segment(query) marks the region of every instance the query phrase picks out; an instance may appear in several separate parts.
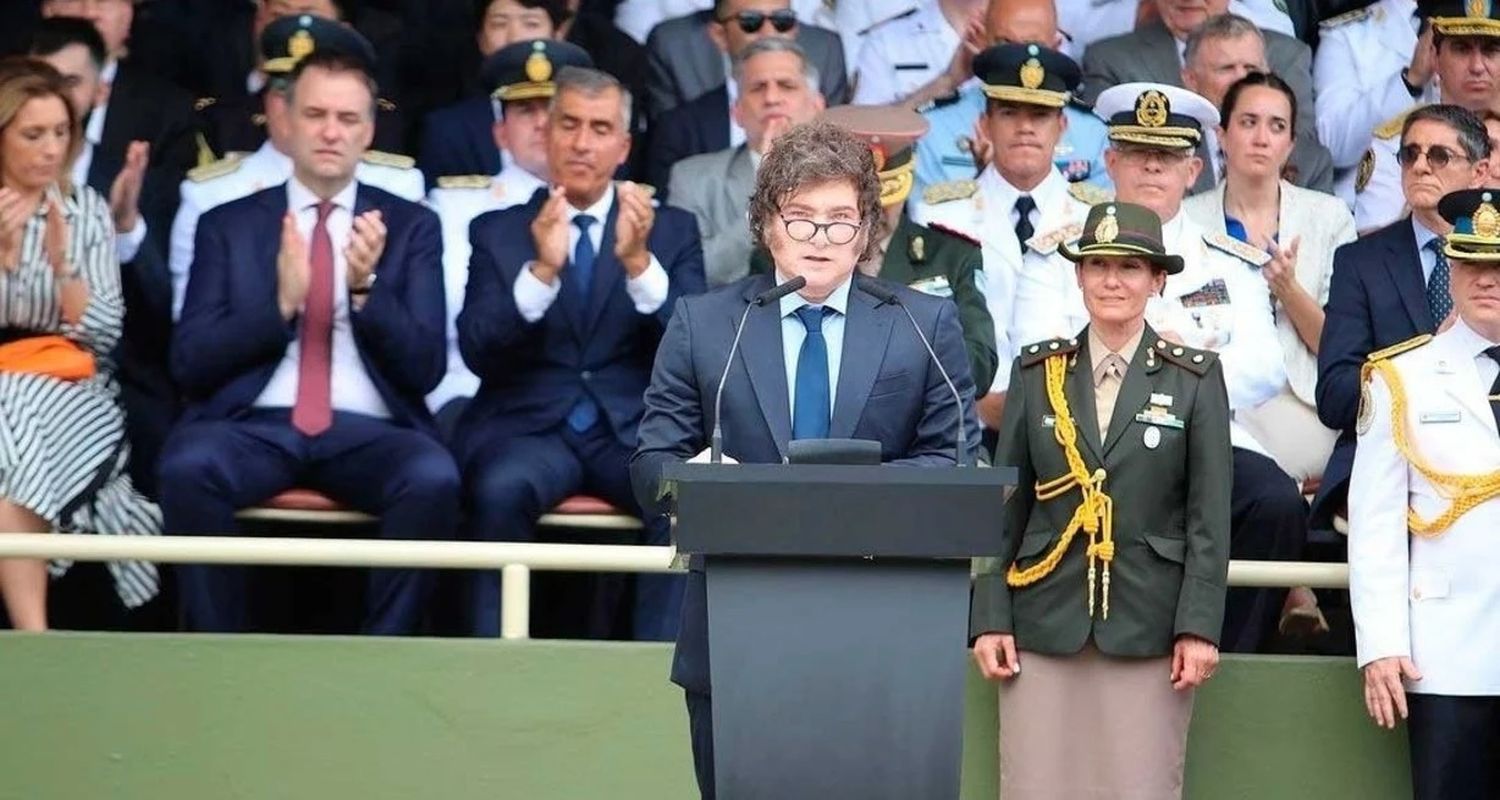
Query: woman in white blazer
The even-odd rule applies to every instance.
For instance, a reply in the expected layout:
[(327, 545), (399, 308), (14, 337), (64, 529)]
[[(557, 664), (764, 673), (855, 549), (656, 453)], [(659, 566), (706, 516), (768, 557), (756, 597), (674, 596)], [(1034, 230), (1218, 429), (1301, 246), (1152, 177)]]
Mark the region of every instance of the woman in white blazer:
[(1261, 272), (1273, 297), (1279, 344), (1283, 353), (1287, 382), (1278, 396), (1253, 410), (1236, 412), (1236, 419), (1249, 429), (1288, 474), (1302, 482), (1320, 477), (1338, 435), (1320, 424), (1315, 409), (1316, 357), (1330, 282), (1334, 249), (1357, 238), (1354, 220), (1347, 206), (1335, 196), (1294, 186), (1282, 177), (1295, 141), (1296, 98), (1286, 83), (1273, 74), (1256, 72), (1239, 79), (1225, 94), (1218, 139), (1224, 152), (1225, 176), (1215, 188), (1186, 200), (1183, 207), (1194, 220), (1210, 231), (1221, 231), (1265, 254)]

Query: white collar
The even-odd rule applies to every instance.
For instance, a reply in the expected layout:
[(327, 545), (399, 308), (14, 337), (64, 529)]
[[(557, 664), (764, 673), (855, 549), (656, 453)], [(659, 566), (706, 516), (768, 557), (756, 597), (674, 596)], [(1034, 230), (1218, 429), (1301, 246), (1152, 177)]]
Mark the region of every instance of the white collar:
[(1462, 316), (1458, 316), (1453, 324), (1445, 334), (1450, 346), (1468, 358), (1475, 358), (1486, 357), (1484, 351), (1500, 344), (1489, 340), (1466, 323)]
[(598, 225), (602, 227), (612, 207), (615, 197), (616, 189), (612, 181), (606, 191), (596, 202), (587, 208), (580, 210), (575, 208), (570, 202), (566, 204), (567, 218), (570, 224), (580, 215), (587, 214), (593, 217)]
[[(320, 203), (322, 199), (299, 181), (296, 177), (292, 176), (287, 180), (288, 208), (294, 212), (299, 212)], [(348, 210), (352, 213), (354, 207), (357, 191), (357, 181), (351, 179), (331, 200), (336, 207)]]
[[(832, 309), (842, 315), (847, 315), (848, 300), (853, 278), (852, 272), (820, 305)], [(785, 318), (804, 306), (813, 305), (804, 298), (796, 291), (781, 298), (779, 308), (781, 317)], [(778, 271), (776, 279), (778, 285), (786, 281)]]
[(1039, 211), (1045, 213), (1061, 201), (1062, 196), (1066, 194), (1068, 182), (1053, 165), (1042, 182), (1029, 192), (1023, 192), (1009, 183), (991, 163), (981, 174), (979, 181), (982, 191), (990, 197), (990, 207), (1008, 215), (1013, 210), (1016, 200), (1024, 193), (1032, 197)]

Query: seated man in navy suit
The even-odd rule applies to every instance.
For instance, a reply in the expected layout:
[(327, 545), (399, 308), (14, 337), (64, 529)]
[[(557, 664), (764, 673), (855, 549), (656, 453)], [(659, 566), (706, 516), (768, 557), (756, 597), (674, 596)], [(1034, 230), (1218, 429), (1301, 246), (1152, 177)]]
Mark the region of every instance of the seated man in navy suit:
[[(885, 463), (953, 466), (960, 418), (948, 386), (900, 307), (882, 300), (878, 292), (892, 292), (914, 316), (963, 398), (967, 461), (979, 447), (979, 429), (973, 414), (974, 392), (958, 312), (951, 301), (855, 274), (856, 265), (876, 254), (884, 238), (879, 184), (870, 147), (863, 140), (827, 121), (796, 126), (781, 136), (760, 166), (748, 213), (754, 240), (772, 254), (776, 275), (757, 275), (679, 304), (659, 349), (631, 471), (643, 506), (664, 514), (655, 499), (663, 464), (704, 457), (713, 423), (713, 399), (740, 318), (760, 294), (798, 275), (808, 281), (801, 290), (749, 311), (736, 364), (730, 368), (723, 398), (722, 426), (725, 461), (781, 463), (793, 438), (853, 438), (879, 441)], [(689, 573), (672, 679), (686, 691), (695, 766), (702, 797), (714, 797), (713, 751), (705, 576), (696, 558)]]
[[(293, 174), (287, 182), (215, 208), (199, 222), (191, 277), (171, 353), (171, 368), (189, 405), (165, 447), (158, 469), (165, 528), (173, 534), (227, 534), (236, 531), (235, 512), (292, 487), (304, 486), (378, 517), (383, 538), (450, 538), (456, 527), (459, 481), (456, 466), (439, 441), (423, 399), (445, 370), (445, 313), (439, 220), (429, 209), (354, 180), (355, 168), (373, 136), (376, 97), (372, 78), (359, 62), (331, 52), (319, 52), (298, 63), (288, 94)], [(236, 631), (245, 628), (245, 569), (191, 565), (178, 570), (185, 622), (193, 630)], [(373, 570), (368, 584), (363, 631), (383, 635), (412, 633), (422, 619), (430, 578), (414, 570)]]
[(1398, 154), (1403, 190), (1411, 215), (1335, 251), (1325, 322), (1318, 352), (1317, 410), (1323, 425), (1341, 431), (1312, 506), (1311, 527), (1328, 529), (1343, 507), (1354, 460), (1362, 368), (1371, 353), (1423, 334), (1431, 334), (1450, 325), (1453, 305), (1449, 292), (1449, 269), (1440, 247), (1453, 226), (1438, 213), (1438, 202), (1447, 193), (1486, 185), (1490, 144), (1484, 124), (1468, 110), (1456, 105), (1432, 105), (1415, 110), (1405, 118)]
[[(481, 215), (470, 226), (472, 250), (464, 307), (456, 322), (459, 345), (464, 361), (482, 382), (459, 425), (456, 439), (474, 537), (531, 541), (538, 518), (571, 493), (587, 492), (625, 509), (636, 509), (626, 465), (634, 446), (652, 360), (677, 298), (704, 291), (704, 265), (696, 222), (685, 210), (654, 206), (647, 191), (637, 184), (613, 182), (612, 174), (630, 153), (631, 94), (605, 72), (572, 66), (559, 69), (548, 124), (548, 172), (556, 186), (538, 191), (527, 204)], [(675, 576), (642, 576), (637, 583), (635, 636), (644, 639), (670, 639), (675, 635), (681, 579)], [(478, 635), (498, 634), (498, 575), (478, 573), (469, 624)], [(664, 520), (652, 519), (642, 542), (665, 545), (669, 534)]]

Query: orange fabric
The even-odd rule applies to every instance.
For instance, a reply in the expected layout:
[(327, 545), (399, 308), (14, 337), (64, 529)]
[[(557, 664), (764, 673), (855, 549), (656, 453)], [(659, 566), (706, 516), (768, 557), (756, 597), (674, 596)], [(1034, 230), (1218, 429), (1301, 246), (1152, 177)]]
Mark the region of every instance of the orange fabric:
[(63, 336), (50, 335), (29, 337), (0, 345), (0, 372), (36, 374), (71, 381), (87, 379), (95, 375), (95, 362), (91, 354)]

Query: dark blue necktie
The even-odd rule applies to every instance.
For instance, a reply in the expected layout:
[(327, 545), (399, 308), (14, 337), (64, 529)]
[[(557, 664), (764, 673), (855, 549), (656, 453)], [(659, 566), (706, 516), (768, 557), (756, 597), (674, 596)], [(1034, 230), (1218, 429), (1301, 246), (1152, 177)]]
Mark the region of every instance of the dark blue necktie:
[(1027, 251), (1029, 239), (1034, 235), (1034, 227), (1029, 218), (1030, 213), (1036, 209), (1035, 200), (1028, 195), (1023, 194), (1017, 200), (1014, 207), (1018, 215), (1018, 219), (1015, 225), (1015, 231), (1020, 244), (1020, 249), (1023, 254)]
[[(1496, 379), (1490, 388), (1489, 393), (1489, 401), (1492, 412), (1495, 417), (1498, 429), (1500, 426), (1500, 375), (1497, 375)], [(1483, 353), (1498, 363), (1500, 363), (1500, 346), (1495, 346), (1486, 349)]]
[[(596, 252), (589, 235), (589, 229), (597, 220), (591, 216), (579, 214), (573, 221), (580, 231), (579, 239), (574, 251), (571, 266), (583, 308), (587, 310), (593, 277)], [(584, 395), (579, 399), (570, 411), (566, 421), (574, 431), (583, 432), (594, 426), (599, 418), (599, 409), (586, 391)]]
[(1434, 330), (1446, 320), (1453, 308), (1453, 304), (1450, 292), (1450, 274), (1448, 262), (1442, 250), (1442, 238), (1431, 240), (1427, 247), (1434, 252), (1436, 257), (1433, 270), (1428, 280), (1426, 290), (1426, 300), (1433, 320)]
[(827, 308), (820, 306), (804, 306), (795, 312), (807, 332), (799, 353), (795, 375), (792, 439), (816, 439), (827, 438), (830, 424), (831, 408), (827, 343), (822, 328)]

